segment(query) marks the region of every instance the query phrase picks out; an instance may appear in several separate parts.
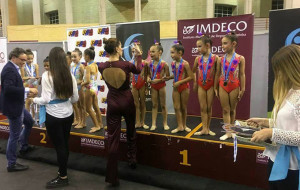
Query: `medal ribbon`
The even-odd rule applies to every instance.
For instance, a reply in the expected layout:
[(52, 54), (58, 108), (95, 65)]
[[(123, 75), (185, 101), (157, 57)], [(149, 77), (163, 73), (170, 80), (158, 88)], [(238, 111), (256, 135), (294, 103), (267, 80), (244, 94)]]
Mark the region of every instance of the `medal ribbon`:
[[(138, 81), (138, 77), (139, 75), (138, 74), (134, 74), (135, 82), (136, 84)], [(135, 65), (135, 60), (133, 60), (133, 65)]]
[(229, 64), (229, 68), (228, 66), (227, 71), (226, 73), (225, 68), (227, 53), (225, 56), (223, 62), (223, 70), (225, 77), (225, 81), (229, 80), (228, 79), (229, 72), (233, 61), (235, 58), (236, 53), (234, 53)]
[(154, 65), (154, 59), (151, 65), (152, 75), (153, 73), (152, 79), (153, 81), (156, 77), (156, 76), (159, 66), (160, 68), (161, 59), (160, 59), (155, 70), (155, 73), (154, 71), (154, 67), (153, 69)]
[(176, 72), (176, 63), (175, 61), (173, 71), (174, 77), (174, 82), (176, 82), (180, 79), (179, 78), (182, 66), (183, 60), (184, 59), (181, 59), (177, 70)]
[(208, 68), (212, 55), (212, 53), (209, 54), (209, 59), (208, 57), (206, 68), (204, 72), (204, 56), (202, 56), (201, 62), (202, 64), (203, 76), (203, 80), (205, 83), (207, 76)]

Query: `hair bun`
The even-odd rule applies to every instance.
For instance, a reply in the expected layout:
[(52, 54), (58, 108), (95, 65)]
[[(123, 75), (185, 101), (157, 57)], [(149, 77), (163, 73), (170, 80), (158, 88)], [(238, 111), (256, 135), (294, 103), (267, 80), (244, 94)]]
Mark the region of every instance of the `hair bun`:
[(235, 31), (230, 31), (229, 34), (232, 35), (236, 35)]
[(108, 44), (108, 39), (107, 38), (103, 38), (103, 42), (104, 44)]
[(155, 45), (157, 45), (161, 46), (161, 43), (159, 42), (155, 42)]
[(96, 47), (92, 46), (90, 47), (89, 48), (89, 49), (94, 51), (96, 49), (94, 48)]

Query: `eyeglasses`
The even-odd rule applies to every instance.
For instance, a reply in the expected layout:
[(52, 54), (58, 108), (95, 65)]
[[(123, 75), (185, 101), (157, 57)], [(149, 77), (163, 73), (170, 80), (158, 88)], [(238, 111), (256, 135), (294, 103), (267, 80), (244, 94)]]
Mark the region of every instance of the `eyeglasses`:
[(20, 61), (26, 62), (28, 60), (26, 59), (22, 59), (18, 57), (18, 59), (22, 60)]

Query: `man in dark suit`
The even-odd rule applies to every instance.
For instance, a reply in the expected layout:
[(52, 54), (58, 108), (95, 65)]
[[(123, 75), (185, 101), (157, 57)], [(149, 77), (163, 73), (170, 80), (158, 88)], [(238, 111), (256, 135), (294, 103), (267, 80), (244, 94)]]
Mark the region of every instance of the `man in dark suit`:
[[(0, 105), (0, 109), (4, 115), (8, 117), (10, 130), (8, 142), (7, 147), (6, 156), (8, 161), (7, 172), (21, 171), (29, 168), (16, 162), (17, 158), (17, 146), (20, 142), (20, 151), (26, 152), (28, 148), (28, 140), (30, 133), (32, 127), (34, 122), (30, 114), (24, 108), (24, 100), (26, 95), (30, 96), (37, 93), (37, 89), (33, 88), (24, 88), (22, 79), (20, 73), (20, 68), (24, 65), (27, 60), (26, 52), (21, 48), (15, 48), (11, 53), (10, 51), (9, 60), (10, 60), (4, 67), (1, 73), (1, 84)], [(24, 123), (24, 129), (21, 128)]]

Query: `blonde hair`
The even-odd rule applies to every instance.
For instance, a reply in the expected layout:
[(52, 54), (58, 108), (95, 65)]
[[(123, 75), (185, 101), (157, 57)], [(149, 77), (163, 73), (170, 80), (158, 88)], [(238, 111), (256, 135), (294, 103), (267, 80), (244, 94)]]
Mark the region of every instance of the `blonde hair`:
[(293, 85), (298, 86), (300, 87), (300, 46), (293, 44), (282, 48), (276, 52), (272, 58), (272, 66), (275, 77), (274, 83), (273, 86), (273, 97), (275, 102), (272, 113), (272, 118), (275, 119), (281, 106), (289, 91), (293, 86)]

